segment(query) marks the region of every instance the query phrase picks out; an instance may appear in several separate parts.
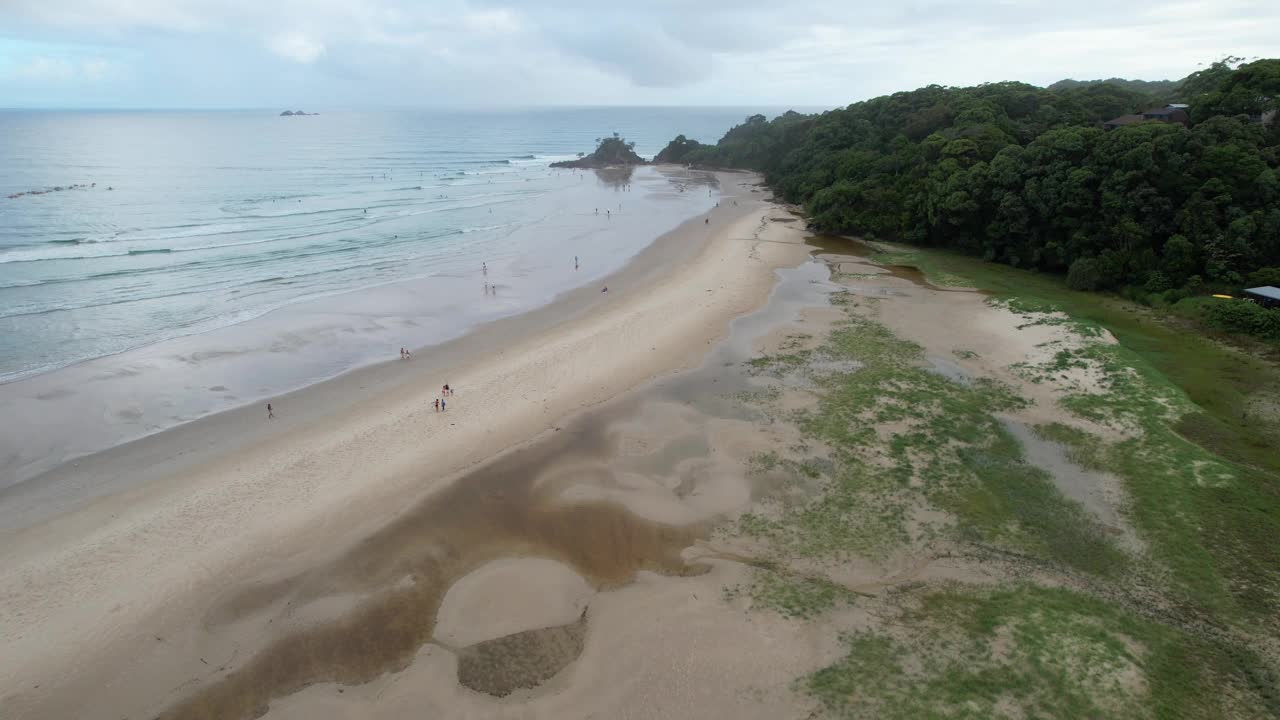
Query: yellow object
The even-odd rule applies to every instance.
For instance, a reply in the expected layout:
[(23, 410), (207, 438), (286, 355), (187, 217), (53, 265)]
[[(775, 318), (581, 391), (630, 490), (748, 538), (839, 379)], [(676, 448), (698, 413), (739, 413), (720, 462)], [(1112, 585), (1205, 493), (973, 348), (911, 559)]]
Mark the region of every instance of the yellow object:
[(1222, 294), (1215, 294), (1212, 296), (1216, 298), (1229, 299), (1234, 299), (1233, 296)]

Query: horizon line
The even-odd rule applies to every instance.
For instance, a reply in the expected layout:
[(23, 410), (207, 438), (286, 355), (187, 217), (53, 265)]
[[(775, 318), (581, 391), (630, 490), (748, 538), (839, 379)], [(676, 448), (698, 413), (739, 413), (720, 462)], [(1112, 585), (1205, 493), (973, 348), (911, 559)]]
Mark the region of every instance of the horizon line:
[(499, 111), (543, 110), (571, 109), (575, 110), (608, 109), (702, 109), (710, 110), (763, 108), (772, 110), (783, 108), (813, 110), (838, 108), (846, 105), (762, 103), (728, 104), (555, 104), (537, 105), (519, 104), (507, 105), (467, 104), (451, 105), (388, 105), (342, 106), (310, 108), (304, 104), (296, 105), (262, 106), (247, 105), (243, 106), (156, 105), (152, 106), (134, 105), (109, 106), (43, 105), (30, 105), (0, 106), (0, 112), (9, 111), (265, 111), (278, 112), (301, 109), (309, 113), (336, 112), (393, 111), (421, 110), (454, 111), (492, 110)]

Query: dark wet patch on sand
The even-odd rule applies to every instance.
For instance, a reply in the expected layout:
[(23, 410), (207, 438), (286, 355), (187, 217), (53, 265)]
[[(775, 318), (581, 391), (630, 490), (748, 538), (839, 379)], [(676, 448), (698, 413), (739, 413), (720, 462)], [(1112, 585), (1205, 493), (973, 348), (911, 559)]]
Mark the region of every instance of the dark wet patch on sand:
[(576, 660), (583, 650), (587, 626), (587, 613), (585, 609), (578, 621), (564, 625), (520, 632), (472, 645), (458, 652), (458, 681), (463, 686), (498, 697), (503, 697), (518, 689), (531, 689), (537, 687)]
[[(439, 607), (452, 584), (489, 562), (502, 558), (537, 557), (563, 562), (599, 591), (624, 586), (642, 569), (669, 575), (699, 574), (708, 568), (684, 563), (680, 552), (708, 534), (708, 525), (676, 526), (649, 521), (610, 501), (564, 501), (564, 490), (582, 482), (603, 487), (619, 486), (619, 473), (668, 474), (690, 457), (707, 450), (706, 439), (676, 441), (664, 452), (619, 463), (618, 421), (636, 417), (644, 397), (631, 396), (582, 417), (539, 442), (494, 460), (414, 507), (334, 561), (298, 575), (235, 590), (216, 602), (204, 619), (208, 629), (244, 622), (269, 633), (294, 610), (334, 597), (364, 598), (346, 614), (280, 637), (234, 671), (170, 707), (163, 718), (247, 718), (265, 714), (270, 702), (319, 682), (359, 685), (408, 666), (423, 645), (432, 641)], [(757, 385), (741, 364), (754, 353), (753, 341), (781, 322), (792, 322), (802, 308), (823, 304), (831, 289), (825, 264), (817, 261), (785, 272), (768, 305), (733, 322), (730, 338), (711, 354), (702, 368), (666, 378), (644, 391), (650, 399), (668, 400), (710, 417), (748, 419), (757, 414), (733, 398)], [(572, 662), (581, 653), (587, 618), (568, 625), (521, 632), (458, 649), (460, 684), (500, 696), (544, 682)]]
[[(878, 250), (864, 242), (854, 238), (836, 236), (820, 235), (806, 238), (806, 243), (818, 249), (818, 256), (828, 262), (836, 272), (849, 272), (841, 267), (841, 259), (856, 258), (869, 259), (878, 254)], [(910, 282), (917, 287), (940, 292), (983, 293), (970, 288), (956, 288), (939, 286), (929, 282), (924, 272), (913, 266), (878, 263), (868, 267), (867, 271), (876, 274), (885, 274)]]
[[(407, 667), (421, 646), (431, 641), (439, 605), (451, 584), (480, 566), (497, 558), (537, 556), (565, 562), (597, 589), (617, 588), (631, 581), (638, 569), (676, 575), (700, 573), (706, 568), (686, 565), (679, 552), (706, 533), (701, 526), (676, 527), (642, 519), (616, 503), (558, 501), (563, 484), (575, 480), (564, 464), (610, 457), (614, 452), (607, 430), (609, 424), (594, 416), (539, 443), (508, 454), (458, 480), (353, 547), (343, 557), (305, 573), (241, 589), (215, 603), (204, 620), (208, 628), (244, 621), (266, 624), (310, 603), (344, 593), (367, 598), (351, 611), (331, 621), (279, 637), (241, 667), (168, 709), (162, 718), (248, 718), (263, 715), (271, 701), (318, 682), (361, 684)], [(519, 633), (475, 646), (460, 653), (468, 687), (506, 692), (554, 675), (579, 653), (585, 626)], [(521, 654), (509, 663), (495, 661), (492, 648), (517, 648)]]

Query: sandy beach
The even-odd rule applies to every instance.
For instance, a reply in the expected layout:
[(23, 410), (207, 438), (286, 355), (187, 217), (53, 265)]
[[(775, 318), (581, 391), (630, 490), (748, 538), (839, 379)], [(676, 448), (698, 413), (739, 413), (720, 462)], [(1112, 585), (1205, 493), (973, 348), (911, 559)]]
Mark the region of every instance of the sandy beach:
[[(1148, 550), (1127, 516), (1128, 494), (1115, 476), (1086, 467), (1036, 430), (1052, 423), (1119, 440), (1124, 431), (1066, 411), (1062, 397), (1102, 391), (1104, 367), (1084, 362), (1039, 375), (1061, 352), (1114, 346), (1109, 333), (1080, 333), (1064, 316), (1027, 314), (968, 287), (935, 285), (916, 269), (874, 261), (875, 247), (843, 238), (810, 238), (796, 214), (772, 202), (754, 175), (720, 174), (721, 205), (660, 238), (621, 272), (533, 313), (496, 322), (409, 361), (369, 367), (273, 401), (278, 418), (267, 422), (262, 407), (224, 413), (93, 456), (0, 503), (0, 698), (9, 718), (399, 718), (415, 714), (468, 718), (810, 717), (824, 708), (822, 693), (798, 685), (833, 671), (842, 683), (865, 682), (851, 638), (875, 636), (938, 662), (966, 662), (934, 638), (957, 630), (949, 621), (914, 629), (921, 594), (1023, 587), (1091, 588), (1087, 577), (973, 540), (956, 529), (971, 520), (933, 493), (949, 481), (925, 455), (967, 452), (965, 444), (938, 440), (955, 422), (929, 404), (941, 397), (978, 427), (978, 443), (1008, 434), (1020, 488), (1043, 493), (1033, 505), (1068, 517), (1085, 542), (1141, 558)], [(1121, 709), (1144, 693), (1140, 672), (1127, 661), (1106, 666), (1107, 707)], [(921, 437), (922, 471), (881, 486), (900, 460), (898, 443)], [(865, 716), (877, 716), (879, 699), (841, 690), (832, 702), (859, 702)], [(1031, 648), (1017, 647), (989, 660), (1005, 670)], [(431, 406), (446, 381), (456, 391), (443, 414)], [(830, 403), (862, 382), (866, 393), (846, 408)]]
[[(541, 314), (493, 324), (431, 359), (371, 368), (274, 400), (278, 419), (268, 424), (260, 407), (230, 412), (94, 456), (50, 476), (45, 489), (6, 497), (0, 565), (0, 638), (4, 643), (0, 693), (7, 717), (148, 717), (218, 686), (219, 679), (249, 677), (285, 641), (310, 628), (340, 626), (400, 586), (429, 584), (389, 559), (396, 553), (366, 555), (380, 541), (413, 548), (414, 542), (396, 535), (419, 502), (459, 503), (445, 492), (462, 472), (500, 454), (569, 430), (574, 414), (617, 397), (657, 376), (697, 365), (734, 318), (764, 303), (775, 281), (774, 269), (798, 264), (807, 255), (799, 228), (767, 219), (788, 214), (766, 201), (753, 176), (727, 174), (722, 206), (666, 235), (621, 273), (607, 280), (608, 294), (587, 287)], [(693, 512), (681, 504), (652, 502), (645, 516), (614, 512), (584, 513), (583, 507), (616, 507), (588, 488), (543, 530), (558, 553), (599, 553), (588, 579), (593, 590), (625, 584), (638, 571), (672, 571), (698, 523), (741, 505), (744, 495), (730, 490)], [(459, 532), (474, 540), (462, 563), (437, 562), (436, 571), (453, 578), (503, 556), (539, 554), (528, 543), (461, 523), (478, 505), (453, 506)], [(340, 667), (314, 677), (265, 682), (259, 694), (236, 692), (254, 707), (320, 679), (345, 677)], [(570, 593), (523, 605), (539, 622), (563, 621), (583, 603), (582, 597)], [(624, 527), (623, 547), (570, 548), (576, 516), (593, 517), (576, 531), (611, 539)], [(431, 403), (447, 381), (455, 390), (446, 413), (434, 413)], [(451, 622), (470, 626), (466, 613), (482, 613), (483, 603), (464, 602)], [(526, 476), (527, 514), (539, 508), (541, 495)], [(228, 717), (228, 706), (216, 706), (210, 717)], [(506, 571), (544, 575), (547, 567)], [(375, 677), (387, 668), (374, 663), (366, 671)], [(199, 716), (181, 705), (174, 716)], [(434, 603), (447, 587), (432, 587)]]
[[(396, 358), (398, 347), (431, 347), (433, 351), (421, 359), (442, 370), (470, 354), (503, 350), (512, 339), (489, 332), (490, 341), (478, 340), (474, 331), (502, 319), (518, 319), (505, 332), (532, 333), (531, 310), (550, 308), (538, 316), (561, 320), (582, 301), (566, 302), (574, 289), (597, 284), (631, 263), (642, 250), (686, 220), (713, 208), (715, 179), (709, 173), (662, 165), (620, 174), (526, 169), (514, 179), (491, 185), (479, 179), (450, 192), (516, 186), (527, 194), (497, 207), (484, 208), (485, 197), (430, 200), (428, 190), (412, 190), (403, 201), (421, 203), (387, 208), (384, 220), (413, 241), (386, 234), (381, 223), (344, 239), (322, 235), (331, 245), (360, 247), (386, 239), (400, 253), (428, 255), (376, 264), (378, 277), (343, 281), (327, 275), (369, 265), (342, 248), (326, 255), (320, 270), (303, 265), (281, 270), (284, 274), (231, 294), (231, 300), (203, 299), (217, 309), (208, 321), (166, 329), (167, 314), (157, 318), (159, 341), (105, 345), (98, 354), (79, 359), (73, 342), (52, 355), (66, 364), (49, 366), (31, 377), (12, 377), (0, 371), (0, 406), (29, 420), (0, 436), (0, 497), (15, 485), (72, 461), (140, 438), (323, 382), (348, 372)], [(436, 238), (417, 236), (435, 230), (450, 212), (470, 213), (470, 230)], [(407, 374), (385, 366), (362, 382), (392, 386)], [(343, 390), (304, 410), (309, 416), (357, 394)], [(24, 344), (24, 332), (4, 326), (9, 346)], [(185, 266), (178, 265), (172, 277), (152, 268), (148, 272), (181, 284)], [(678, 263), (669, 245), (648, 255)], [(17, 352), (9, 351), (4, 368), (21, 367)], [(22, 311), (22, 298), (14, 298), (6, 313)], [(308, 278), (326, 279), (322, 286), (304, 289)], [(123, 258), (163, 258), (167, 253), (144, 253)], [(273, 292), (302, 293), (293, 299), (274, 297)], [(75, 289), (66, 289), (66, 303), (75, 304)], [(26, 265), (0, 261), (7, 272)], [(234, 258), (235, 248), (213, 250)], [(67, 262), (92, 264), (94, 257)], [(128, 319), (132, 304), (119, 310)]]

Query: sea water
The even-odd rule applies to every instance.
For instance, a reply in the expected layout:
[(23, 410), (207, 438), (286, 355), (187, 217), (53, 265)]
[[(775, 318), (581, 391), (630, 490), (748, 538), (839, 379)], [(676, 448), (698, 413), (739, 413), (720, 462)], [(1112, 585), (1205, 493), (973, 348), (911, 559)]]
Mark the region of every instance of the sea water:
[(715, 195), (688, 177), (644, 168), (626, 176), (550, 169), (550, 163), (593, 148), (596, 138), (618, 131), (649, 157), (678, 133), (710, 143), (748, 113), (743, 109), (614, 109), (334, 112), (282, 118), (275, 111), (0, 112), (0, 416), (0, 488), (21, 481), (62, 461), (214, 412), (316, 382), (362, 364), (396, 357), (400, 347), (422, 347), (456, 337), (477, 324), (544, 305), (558, 294), (611, 273), (660, 234), (714, 205)]

